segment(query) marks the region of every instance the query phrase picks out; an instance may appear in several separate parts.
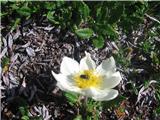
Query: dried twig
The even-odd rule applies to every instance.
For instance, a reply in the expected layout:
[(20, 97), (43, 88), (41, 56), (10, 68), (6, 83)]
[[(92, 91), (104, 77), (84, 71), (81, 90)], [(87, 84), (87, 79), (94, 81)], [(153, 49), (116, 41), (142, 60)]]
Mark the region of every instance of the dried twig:
[(160, 24), (160, 21), (156, 19), (156, 18), (151, 16), (147, 14), (145, 14), (145, 16), (154, 21)]

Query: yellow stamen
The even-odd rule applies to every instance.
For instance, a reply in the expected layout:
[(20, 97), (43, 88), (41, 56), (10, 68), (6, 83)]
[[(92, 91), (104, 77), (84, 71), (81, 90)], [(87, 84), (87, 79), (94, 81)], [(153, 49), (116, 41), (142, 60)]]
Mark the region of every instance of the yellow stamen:
[(74, 75), (73, 79), (74, 79), (76, 84), (79, 88), (86, 89), (84, 88), (96, 87), (94, 88), (100, 87), (100, 85), (102, 81), (102, 76), (101, 76), (98, 74), (93, 70), (86, 70), (82, 71)]

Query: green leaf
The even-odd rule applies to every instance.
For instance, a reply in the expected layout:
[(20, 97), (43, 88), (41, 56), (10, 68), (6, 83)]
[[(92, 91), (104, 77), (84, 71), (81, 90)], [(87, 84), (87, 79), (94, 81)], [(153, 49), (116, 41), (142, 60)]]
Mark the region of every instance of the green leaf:
[(65, 94), (65, 96), (68, 100), (71, 105), (75, 105), (73, 104), (76, 103), (78, 99), (78, 95), (76, 94), (71, 93), (67, 92), (65, 92), (64, 96)]
[(21, 120), (29, 120), (29, 117), (27, 116), (23, 116), (22, 115)]
[[(91, 113), (95, 112), (94, 109), (97, 108), (99, 108), (101, 105), (101, 103), (93, 100), (92, 98), (88, 98), (87, 101), (87, 106), (86, 107), (87, 111)], [(97, 110), (99, 109), (95, 109)]]
[(19, 110), (21, 113), (23, 117), (26, 113), (26, 111), (24, 107), (19, 107)]
[(0, 17), (5, 17), (5, 16), (9, 14), (6, 12), (4, 13), (0, 12)]
[(85, 19), (89, 16), (90, 10), (88, 6), (88, 5), (83, 2), (82, 3), (81, 5), (80, 3), (79, 11), (83, 19)]
[(59, 22), (55, 20), (55, 17), (53, 17), (54, 13), (54, 12), (49, 11), (47, 14), (47, 19), (55, 24), (59, 24)]
[(96, 11), (95, 15), (96, 13), (96, 19), (94, 20), (98, 23), (102, 23), (107, 22), (108, 12), (108, 7), (104, 5), (107, 5), (103, 2), (102, 2), (97, 6)]
[(110, 36), (114, 36), (112, 37), (118, 38), (118, 34), (116, 30), (110, 25), (109, 24), (105, 26), (107, 35)]
[(24, 115), (28, 115), (28, 110), (27, 106), (20, 106), (19, 109), (20, 113), (24, 116)]
[(102, 15), (101, 10), (102, 12), (102, 8), (100, 7), (98, 8), (97, 9), (96, 13), (97, 21), (99, 21), (99, 19), (100, 19)]
[(104, 38), (101, 36), (97, 37), (99, 38), (93, 39), (93, 43), (95, 47), (100, 48), (102, 48), (104, 45)]
[(2, 68), (3, 68), (7, 65), (9, 64), (10, 60), (8, 57), (4, 57), (2, 60), (2, 61), (1, 65), (2, 63)]
[(155, 111), (156, 111), (156, 113), (160, 114), (160, 107), (157, 107)]
[(75, 32), (77, 35), (78, 36), (83, 39), (87, 39), (91, 37), (93, 34), (93, 30), (89, 28), (82, 28), (84, 29), (79, 29), (75, 30)]
[(65, 3), (65, 1), (63, 0), (58, 0), (56, 1), (56, 5), (58, 8), (62, 8)]
[(112, 13), (110, 18), (109, 19), (109, 23), (112, 24), (118, 22), (118, 21), (124, 12), (124, 5), (119, 5), (114, 9), (113, 8)]
[(11, 29), (11, 31), (15, 30), (20, 23), (21, 18), (20, 20), (20, 18), (16, 18), (16, 20), (15, 20), (13, 25)]
[(91, 116), (87, 116), (87, 120), (92, 120), (92, 117)]
[(16, 5), (18, 4), (11, 4), (10, 7), (14, 10), (16, 10), (20, 8)]
[(47, 10), (51, 10), (50, 11), (55, 9), (56, 8), (56, 4), (53, 2), (45, 2), (45, 4), (44, 5)]
[(31, 15), (31, 11), (32, 12), (30, 8), (26, 6), (24, 6), (19, 9), (17, 9), (17, 13), (18, 13), (22, 16), (23, 16), (27, 17)]
[(153, 59), (152, 60), (153, 63), (158, 65), (159, 63), (160, 65), (160, 59), (159, 61), (158, 57), (157, 53), (156, 53), (152, 51), (151, 50), (151, 55), (149, 56)]
[(79, 116), (75, 116), (77, 117), (72, 120), (83, 120), (81, 115), (77, 115)]

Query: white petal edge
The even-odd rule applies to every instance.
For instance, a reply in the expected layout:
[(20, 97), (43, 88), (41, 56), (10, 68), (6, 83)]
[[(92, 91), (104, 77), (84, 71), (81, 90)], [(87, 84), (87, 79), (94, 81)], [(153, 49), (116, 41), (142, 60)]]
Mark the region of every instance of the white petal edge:
[(64, 57), (61, 64), (60, 68), (60, 72), (65, 75), (70, 75), (75, 73), (79, 71), (79, 63), (73, 59), (72, 59), (68, 57)]
[(96, 64), (95, 63), (92, 59), (90, 53), (85, 52), (86, 56), (85, 57), (81, 59), (80, 64), (80, 70), (84, 70), (95, 69), (96, 68)]
[(120, 76), (120, 72), (116, 72), (111, 74), (106, 74), (104, 77), (104, 79), (101, 87), (103, 88), (101, 89), (109, 88), (113, 88), (117, 86), (120, 82), (122, 79), (121, 74)]
[(64, 91), (68, 91), (72, 92), (81, 93), (81, 89), (74, 85), (74, 81), (71, 80), (66, 76), (62, 74), (57, 74), (52, 71), (52, 74), (57, 81), (57, 85), (60, 89)]
[(111, 57), (103, 61), (102, 62), (96, 69), (96, 71), (100, 74), (106, 74), (106, 72), (115, 72), (116, 70), (116, 66), (115, 61), (113, 57)]
[(105, 90), (91, 88), (91, 89), (86, 90), (86, 96), (91, 97), (96, 101), (109, 101), (115, 99), (118, 95), (119, 94), (117, 90), (111, 89), (103, 89)]

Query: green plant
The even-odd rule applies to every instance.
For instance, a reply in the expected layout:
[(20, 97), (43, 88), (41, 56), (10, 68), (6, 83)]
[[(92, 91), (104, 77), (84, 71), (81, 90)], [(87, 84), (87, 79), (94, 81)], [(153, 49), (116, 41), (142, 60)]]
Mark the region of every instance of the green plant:
[[(102, 48), (106, 39), (113, 40), (117, 40), (119, 37), (119, 33), (118, 29), (122, 29), (123, 33), (130, 34), (131, 30), (137, 29), (140, 24), (143, 23), (144, 16), (146, 12), (151, 12), (148, 8), (152, 8), (155, 4), (142, 1), (138, 2), (120, 2), (112, 1), (108, 2), (102, 1), (92, 2), (76, 1), (66, 2), (68, 1), (40, 2), (24, 1), (26, 2), (18, 1), (14, 2), (8, 1), (10, 2), (2, 2), (2, 12), (1, 10), (2, 23), (7, 20), (9, 23), (8, 29), (14, 30), (18, 25), (25, 25), (29, 22), (40, 21), (36, 18), (42, 18), (41, 21), (48, 20), (53, 26), (60, 27), (64, 31), (70, 31), (74, 33), (81, 39), (87, 39), (92, 40), (95, 47)], [(10, 18), (13, 21), (9, 21)]]

